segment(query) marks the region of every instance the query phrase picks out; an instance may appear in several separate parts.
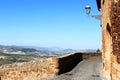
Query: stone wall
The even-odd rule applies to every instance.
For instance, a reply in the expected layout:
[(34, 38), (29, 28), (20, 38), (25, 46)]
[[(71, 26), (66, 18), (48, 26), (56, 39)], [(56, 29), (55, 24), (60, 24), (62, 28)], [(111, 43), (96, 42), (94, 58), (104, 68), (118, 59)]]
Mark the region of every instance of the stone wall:
[(101, 57), (101, 54), (90, 54), (92, 53), (88, 54), (77, 53), (73, 53), (71, 54), (58, 57), (54, 57), (45, 59), (41, 59), (29, 62), (23, 63), (16, 63), (8, 65), (1, 66), (0, 69), (0, 80), (35, 80), (43, 78), (48, 78), (53, 77), (60, 74), (67, 72), (73, 69), (78, 63), (84, 59), (88, 59), (99, 58)]
[(120, 0), (115, 0), (113, 1), (111, 7), (112, 5), (111, 12), (112, 10), (111, 14), (111, 18), (110, 16), (111, 20), (111, 24), (112, 28), (111, 27), (112, 37), (113, 46), (112, 50), (113, 48), (113, 53), (111, 55), (111, 79), (114, 80), (120, 80)]
[(111, 32), (111, 28), (110, 15), (111, 7), (110, 9), (111, 5), (111, 0), (101, 0), (101, 2), (102, 8), (101, 6), (102, 10), (101, 8), (102, 12), (101, 10), (102, 16), (102, 56), (103, 62), (104, 68), (103, 66), (104, 71), (104, 75), (108, 78), (110, 78), (110, 70), (111, 66), (110, 68), (111, 65), (110, 60), (111, 62), (110, 58), (111, 60), (110, 55), (112, 52), (112, 43)]
[(58, 72), (58, 68), (57, 70), (58, 66), (58, 63), (57, 65), (58, 59), (56, 58), (49, 58), (47, 59), (42, 59), (38, 60), (25, 63), (18, 63), (2, 66), (1, 65), (0, 72), (0, 80), (36, 80), (40, 78), (52, 77), (56, 75)]
[(57, 76), (55, 75), (61, 74), (70, 70), (79, 62), (82, 60), (82, 56), (81, 52), (80, 54), (76, 53), (78, 54), (73, 54), (67, 55), (60, 57), (55, 57), (51, 58), (43, 59), (38, 60), (24, 63), (18, 63), (2, 66), (1, 65), (0, 72), (0, 80), (35, 80), (43, 78), (52, 77)]
[(84, 60), (95, 59), (101, 59), (101, 54), (103, 53), (83, 53), (82, 56), (83, 61)]
[(103, 55), (102, 55), (104, 66), (104, 72), (105, 76), (110, 77), (111, 80), (120, 80), (120, 0), (103, 0), (101, 1), (102, 5), (102, 27), (103, 39), (102, 43), (103, 41)]

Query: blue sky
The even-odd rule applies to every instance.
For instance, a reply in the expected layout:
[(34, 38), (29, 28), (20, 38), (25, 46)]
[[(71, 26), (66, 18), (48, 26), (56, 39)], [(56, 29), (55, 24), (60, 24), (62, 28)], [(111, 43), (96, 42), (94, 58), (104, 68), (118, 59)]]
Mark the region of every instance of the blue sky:
[(86, 4), (90, 4), (92, 8), (91, 10), (91, 14), (100, 14), (98, 10), (97, 9), (95, 0), (0, 0), (0, 44), (5, 45), (11, 45), (32, 46), (51, 47), (71, 48), (76, 49), (94, 49), (101, 48), (101, 32), (100, 21), (89, 17), (86, 15), (85, 8)]

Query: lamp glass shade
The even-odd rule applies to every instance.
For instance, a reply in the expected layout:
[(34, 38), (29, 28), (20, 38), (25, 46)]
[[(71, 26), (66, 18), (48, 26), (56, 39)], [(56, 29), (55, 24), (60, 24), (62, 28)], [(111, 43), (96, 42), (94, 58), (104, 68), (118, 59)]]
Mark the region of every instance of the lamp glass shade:
[(85, 10), (86, 8), (86, 14), (89, 15), (91, 10), (91, 9), (90, 5), (86, 5)]

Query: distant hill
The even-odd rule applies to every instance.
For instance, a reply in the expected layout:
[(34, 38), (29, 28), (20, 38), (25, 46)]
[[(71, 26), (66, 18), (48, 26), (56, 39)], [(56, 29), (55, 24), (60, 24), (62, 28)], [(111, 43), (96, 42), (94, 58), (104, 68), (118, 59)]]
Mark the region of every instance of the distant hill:
[(31, 48), (25, 48), (18, 46), (6, 46), (0, 45), (0, 54), (13, 54), (26, 55), (40, 56), (53, 56), (53, 53), (52, 55), (48, 55), (50, 54), (42, 51), (41, 51)]
[(56, 47), (43, 47), (29, 46), (8, 46), (0, 45), (0, 55), (1, 53), (8, 54), (16, 54), (29, 55), (44, 56), (53, 56), (66, 54), (76, 52), (96, 52), (96, 49), (90, 49), (80, 50), (68, 49), (64, 49)]
[(63, 49), (55, 47), (49, 47), (51, 48), (44, 47), (40, 47), (26, 46), (8, 46), (0, 45), (0, 65), (6, 64), (10, 64), (16, 62), (27, 62), (35, 59), (44, 58), (52, 57), (56, 56), (60, 56), (66, 54), (78, 52), (86, 52), (84, 53), (89, 52), (87, 53), (92, 52), (96, 52), (96, 50), (86, 49), (88, 50), (81, 50), (67, 49)]

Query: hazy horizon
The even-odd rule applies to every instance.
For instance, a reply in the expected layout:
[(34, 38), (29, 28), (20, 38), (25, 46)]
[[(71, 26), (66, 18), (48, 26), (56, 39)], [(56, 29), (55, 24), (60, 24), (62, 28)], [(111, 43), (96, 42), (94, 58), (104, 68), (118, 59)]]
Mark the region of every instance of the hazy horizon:
[(0, 44), (2, 46), (11, 46), (12, 47), (13, 46), (26, 48), (32, 48), (36, 49), (43, 48), (47, 48), (51, 49), (49, 48), (53, 49), (58, 48), (56, 49), (61, 49), (62, 50), (67, 49), (80, 50), (93, 50), (102, 49), (100, 48), (71, 48), (73, 47), (69, 48), (71, 47), (65, 47), (67, 48), (63, 47), (53, 46), (41, 46), (29, 45), (12, 45), (4, 44)]

